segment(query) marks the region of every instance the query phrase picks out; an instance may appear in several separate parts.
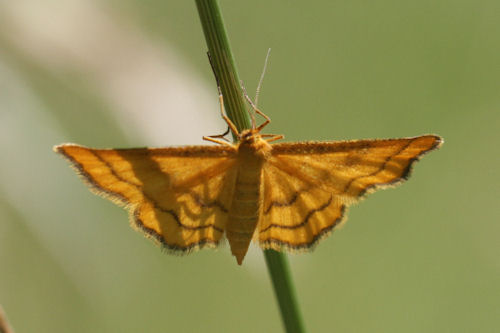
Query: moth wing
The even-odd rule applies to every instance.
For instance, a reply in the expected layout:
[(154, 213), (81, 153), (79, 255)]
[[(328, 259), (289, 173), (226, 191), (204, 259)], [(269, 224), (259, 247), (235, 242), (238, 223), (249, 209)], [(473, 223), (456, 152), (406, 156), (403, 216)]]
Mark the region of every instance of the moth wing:
[(285, 143), (272, 145), (272, 157), (267, 160), (263, 170), (263, 193), (261, 217), (258, 227), (258, 239), (261, 247), (278, 250), (285, 248), (292, 250), (306, 250), (315, 246), (322, 237), (328, 235), (331, 230), (342, 222), (348, 206), (358, 201), (363, 195), (380, 188), (397, 185), (409, 177), (412, 164), (424, 154), (440, 146), (443, 139), (433, 134), (418, 137), (382, 140), (363, 140), (349, 141)]
[(214, 247), (218, 245), (223, 235), (234, 188), (236, 174), (235, 163), (235, 149), (231, 147), (213, 146), (196, 146), (172, 148), (102, 149), (94, 149), (72, 144), (56, 146), (55, 150), (69, 160), (93, 192), (129, 209), (131, 224), (162, 245), (167, 249), (181, 254), (203, 247)]

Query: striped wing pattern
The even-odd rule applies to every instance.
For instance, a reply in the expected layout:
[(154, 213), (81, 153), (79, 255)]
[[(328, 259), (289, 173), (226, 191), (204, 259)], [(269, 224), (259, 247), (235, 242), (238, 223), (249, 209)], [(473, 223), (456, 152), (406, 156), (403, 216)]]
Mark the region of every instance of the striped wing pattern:
[[(263, 248), (278, 250), (310, 250), (324, 237), (345, 220), (347, 209), (364, 195), (380, 188), (396, 185), (408, 178), (412, 166), (423, 154), (439, 147), (443, 140), (434, 134), (417, 137), (398, 139), (325, 142), (308, 142), (273, 144), (271, 153), (255, 171), (250, 178), (237, 184), (249, 182), (259, 184), (255, 191), (256, 195), (252, 202), (240, 197), (237, 205), (232, 204), (237, 196), (235, 190), (239, 169), (246, 166), (249, 161), (239, 160), (238, 145), (204, 146), (193, 146), (165, 148), (107, 149), (93, 149), (71, 144), (56, 146), (55, 150), (69, 160), (79, 174), (94, 192), (128, 208), (132, 225), (171, 251), (180, 254), (204, 247), (216, 247), (226, 233), (228, 237), (228, 216), (252, 215), (239, 206), (246, 204), (256, 207), (256, 230), (253, 236)], [(235, 244), (230, 245), (240, 264), (248, 246), (239, 253)], [(245, 230), (246, 226), (235, 225), (231, 230)]]
[(174, 148), (100, 149), (93, 149), (75, 145), (61, 145), (55, 149), (68, 159), (94, 192), (128, 208), (132, 225), (145, 233), (169, 250), (181, 254), (201, 247), (216, 247), (223, 236), (234, 189), (236, 172), (234, 167), (236, 150), (230, 147), (214, 146), (198, 146)]
[(439, 147), (442, 141), (440, 137), (431, 135), (401, 139), (287, 143), (273, 145), (273, 156), (266, 161), (263, 172), (264, 183), (261, 216), (256, 237), (263, 248), (297, 250), (307, 250), (313, 248), (323, 236), (328, 235), (331, 230), (343, 221), (348, 206), (356, 202), (364, 195), (380, 188), (396, 185), (408, 178), (412, 166), (423, 154)]

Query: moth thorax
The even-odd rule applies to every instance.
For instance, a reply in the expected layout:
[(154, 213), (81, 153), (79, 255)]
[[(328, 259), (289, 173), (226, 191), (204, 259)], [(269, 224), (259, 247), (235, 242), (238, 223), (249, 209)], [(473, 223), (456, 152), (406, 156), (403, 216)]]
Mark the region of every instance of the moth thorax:
[(246, 156), (250, 158), (266, 159), (270, 153), (271, 149), (272, 149), (270, 144), (262, 138), (258, 131), (254, 130), (246, 130), (241, 133), (240, 138), (240, 143), (238, 148), (240, 155)]

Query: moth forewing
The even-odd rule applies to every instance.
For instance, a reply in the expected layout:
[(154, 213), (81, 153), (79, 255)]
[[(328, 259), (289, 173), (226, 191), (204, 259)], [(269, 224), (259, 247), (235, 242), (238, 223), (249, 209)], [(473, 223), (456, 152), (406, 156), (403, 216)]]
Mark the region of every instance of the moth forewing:
[[(240, 141), (233, 145), (215, 136), (203, 138), (221, 145), (215, 146), (192, 146), (167, 148), (95, 149), (69, 144), (57, 146), (53, 149), (68, 160), (92, 191), (128, 208), (133, 226), (168, 250), (178, 254), (184, 254), (200, 248), (217, 246), (225, 234), (239, 265), (243, 261), (252, 238), (258, 240), (261, 247), (277, 250), (310, 250), (344, 220), (348, 206), (358, 201), (360, 197), (376, 189), (398, 184), (407, 179), (412, 166), (423, 154), (439, 147), (443, 139), (434, 135), (397, 139), (326, 142), (268, 143), (283, 137), (279, 135), (260, 135), (263, 125), (238, 133), (235, 126), (225, 116), (230, 128)], [(270, 121), (267, 115), (264, 125)]]

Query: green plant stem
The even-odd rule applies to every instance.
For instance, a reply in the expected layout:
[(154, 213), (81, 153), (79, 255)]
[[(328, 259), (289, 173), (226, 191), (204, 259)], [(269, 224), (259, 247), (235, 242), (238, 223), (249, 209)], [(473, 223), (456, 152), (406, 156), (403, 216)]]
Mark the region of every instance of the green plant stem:
[(217, 1), (213, 0), (195, 0), (202, 25), (208, 48), (212, 61), (214, 70), (219, 82), (224, 101), (226, 114), (233, 122), (239, 131), (251, 127), (250, 117), (245, 107), (245, 102), (241, 92), (240, 81), (235, 64), (222, 18), (221, 12)]
[[(233, 122), (239, 131), (250, 127), (251, 123), (249, 115), (245, 107), (245, 102), (241, 91), (240, 82), (224, 25), (218, 1), (214, 0), (195, 0), (209, 51), (211, 56), (215, 73), (219, 80), (227, 115)], [(286, 255), (272, 250), (265, 250), (264, 253), (267, 266), (278, 302), (286, 332), (291, 333), (300, 333), (305, 332), (302, 318), (297, 301)]]
[(304, 324), (297, 301), (286, 254), (272, 250), (264, 250), (265, 259), (273, 283), (275, 294), (277, 298), (286, 332), (291, 333), (300, 333), (305, 332)]

